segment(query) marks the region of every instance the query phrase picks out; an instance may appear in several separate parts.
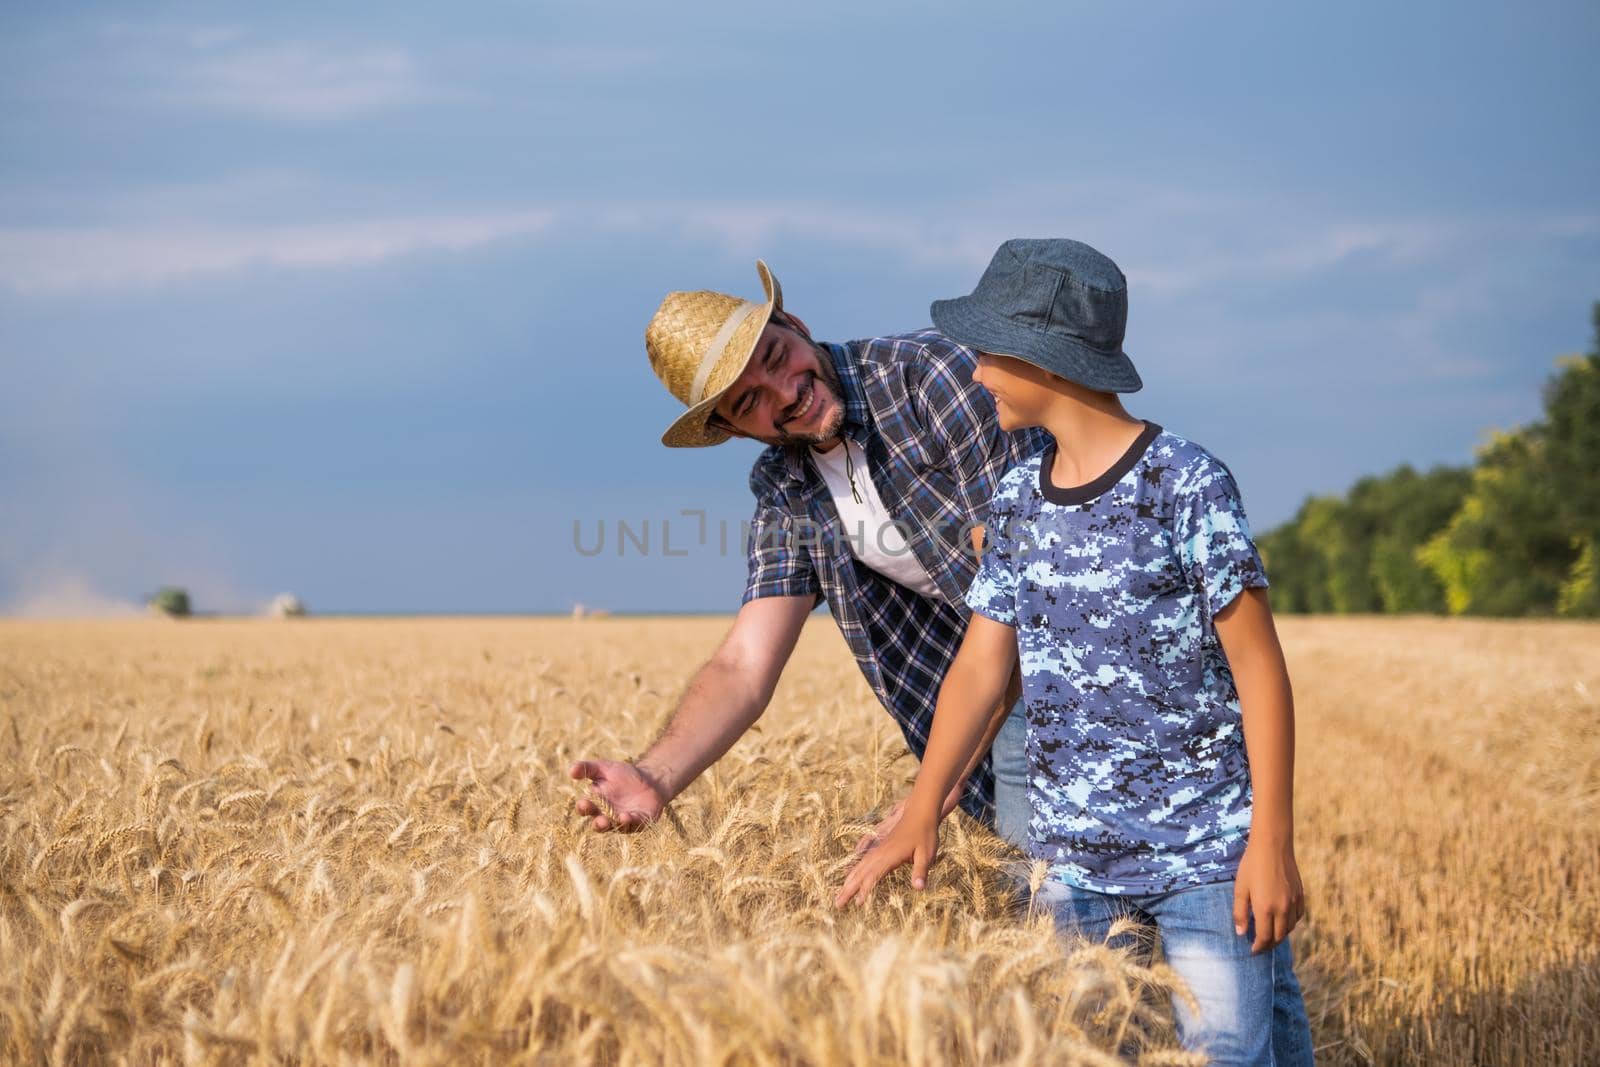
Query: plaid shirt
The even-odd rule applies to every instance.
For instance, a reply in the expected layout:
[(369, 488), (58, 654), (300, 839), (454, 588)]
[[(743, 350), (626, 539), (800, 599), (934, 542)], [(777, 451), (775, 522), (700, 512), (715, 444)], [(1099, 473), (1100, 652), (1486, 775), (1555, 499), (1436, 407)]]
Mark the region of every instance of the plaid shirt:
[[(810, 595), (827, 601), (861, 671), (920, 761), (925, 750), (940, 685), (962, 639), (971, 613), (963, 598), (978, 569), (970, 531), (985, 521), (993, 493), (1006, 470), (1043, 449), (1050, 439), (1043, 429), (1001, 430), (990, 394), (971, 380), (976, 354), (933, 330), (821, 347), (833, 359), (843, 389), (843, 432), (862, 447), (882, 503), (905, 532), (908, 547), (938, 588), (939, 598), (925, 598), (859, 562), (844, 528), (826, 484), (800, 448), (768, 447), (755, 461), (749, 483), (757, 501), (747, 544), (748, 576), (742, 604), (758, 597)], [(968, 782), (960, 805), (972, 816), (993, 824), (993, 778), (987, 754)]]

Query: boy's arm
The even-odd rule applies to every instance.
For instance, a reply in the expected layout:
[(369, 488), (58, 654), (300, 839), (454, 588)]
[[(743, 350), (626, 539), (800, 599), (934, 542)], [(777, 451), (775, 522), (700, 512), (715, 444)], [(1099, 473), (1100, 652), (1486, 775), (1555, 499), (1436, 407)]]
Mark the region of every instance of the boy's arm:
[[(1009, 712), (1021, 695), (1020, 663), (1013, 657), (1012, 668), (1002, 697), (994, 715), (990, 719), (980, 742), (975, 748), (955, 786), (941, 818), (952, 810), (959, 797), (959, 792), (989, 751)], [(975, 558), (982, 559), (984, 552), (986, 525), (978, 524), (971, 529), (971, 540)], [(1012, 632), (1012, 648), (1015, 653), (1015, 628), (1008, 627)], [(975, 611), (971, 618), (986, 618)]]
[[(1021, 682), (1018, 662), (1014, 660), (1010, 675), (1000, 702), (984, 733), (952, 791), (952, 798), (942, 813), (947, 816), (959, 798), (957, 791), (962, 788), (989, 751), (1011, 708), (1021, 696)], [(970, 534), (975, 558), (981, 560), (984, 552), (985, 524), (976, 524)], [(1015, 648), (1015, 632), (1013, 628), (1012, 641)], [(973, 618), (984, 617), (974, 612)]]
[(1215, 617), (1215, 627), (1232, 672), (1239, 697), (1252, 784), (1252, 817), (1247, 847), (1236, 876), (1234, 911), (1236, 933), (1244, 935), (1252, 912), (1256, 923), (1252, 952), (1265, 951), (1284, 939), (1304, 915), (1304, 896), (1293, 848), (1293, 795), (1294, 722), (1292, 690), (1265, 587), (1246, 588)]
[[(1021, 696), (1021, 683), (1019, 670), (1015, 664), (1003, 697), (965, 768), (946, 796), (942, 810), (941, 818), (948, 815), (959, 803), (967, 781), (988, 753), (1010, 710)], [(874, 828), (859, 839), (853, 854), (858, 857), (886, 839), (904, 816), (907, 800), (902, 798)], [(974, 557), (982, 559), (984, 547), (985, 525), (979, 524), (972, 528), (971, 535)]]
[(834, 905), (842, 907), (854, 898), (864, 902), (882, 877), (908, 861), (913, 863), (913, 887), (924, 887), (927, 870), (935, 856), (942, 802), (969, 763), (993, 721), (1003, 718), (1007, 709), (1000, 704), (1016, 661), (1016, 629), (974, 612), (957, 655), (941, 686), (930, 738), (903, 817), (889, 836), (854, 867), (836, 896)]
[[(968, 781), (990, 750), (1010, 711), (1021, 695), (1020, 674), (1014, 665), (1005, 694), (990, 720), (983, 736), (975, 748), (966, 766), (946, 796), (941, 811), (941, 818), (947, 816), (959, 806)], [(859, 839), (853, 853), (856, 858), (883, 842), (903, 818), (909, 797), (899, 800), (876, 825)]]

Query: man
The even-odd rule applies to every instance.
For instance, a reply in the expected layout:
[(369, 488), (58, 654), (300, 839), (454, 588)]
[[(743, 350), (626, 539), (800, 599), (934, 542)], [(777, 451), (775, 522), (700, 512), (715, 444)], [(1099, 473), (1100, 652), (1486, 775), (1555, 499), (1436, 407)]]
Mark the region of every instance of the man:
[[(764, 263), (756, 263), (767, 299), (761, 305), (712, 291), (674, 292), (665, 298), (646, 330), (647, 352), (656, 375), (687, 409), (661, 437), (668, 447), (706, 447), (739, 435), (768, 445), (754, 463), (749, 484), (757, 500), (747, 549), (748, 575), (741, 608), (717, 651), (694, 675), (662, 736), (637, 761), (583, 760), (570, 767), (572, 777), (591, 781), (591, 793), (576, 804), (597, 831), (641, 829), (753, 725), (765, 709), (809, 613), (824, 598), (866, 679), (919, 760), (926, 745), (939, 685), (961, 642), (970, 613), (963, 598), (976, 570), (984, 519), (996, 484), (1008, 469), (1042, 449), (1048, 438), (1035, 428), (1011, 434), (1000, 428), (991, 396), (971, 380), (976, 354), (931, 330), (840, 345), (815, 343), (803, 321), (783, 310), (781, 288)], [(1014, 843), (1027, 844), (1027, 802), (1022, 748), (1026, 730), (1017, 678), (1004, 699), (1011, 714), (996, 723), (944, 803), (946, 813), (958, 805)], [(864, 849), (894, 828), (903, 801), (857, 847)]]

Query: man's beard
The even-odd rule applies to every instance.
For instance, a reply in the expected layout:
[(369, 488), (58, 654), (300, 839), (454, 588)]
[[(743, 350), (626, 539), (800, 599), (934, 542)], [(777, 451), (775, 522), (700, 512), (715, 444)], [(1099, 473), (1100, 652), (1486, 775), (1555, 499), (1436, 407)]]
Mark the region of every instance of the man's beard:
[(824, 387), (834, 400), (834, 409), (825, 422), (814, 431), (792, 434), (779, 426), (778, 444), (786, 446), (815, 445), (829, 444), (838, 438), (844, 415), (843, 407), (842, 384), (829, 352), (813, 343), (818, 367), (811, 385), (811, 401), (814, 405), (818, 400), (816, 393), (819, 387)]

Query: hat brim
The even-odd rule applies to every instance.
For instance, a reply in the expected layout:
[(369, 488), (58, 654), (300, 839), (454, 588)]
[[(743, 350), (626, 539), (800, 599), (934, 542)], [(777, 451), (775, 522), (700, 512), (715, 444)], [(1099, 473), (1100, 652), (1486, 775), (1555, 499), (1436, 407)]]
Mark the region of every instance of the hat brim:
[(764, 261), (758, 260), (756, 266), (762, 281), (766, 301), (756, 314), (760, 323), (748, 348), (739, 356), (738, 367), (726, 385), (689, 408), (672, 423), (661, 437), (662, 444), (668, 447), (706, 447), (722, 443), (733, 437), (730, 433), (710, 427), (709, 420), (717, 403), (743, 372), (759, 343), (760, 337), (775, 310), (782, 311), (782, 288)]
[(1023, 326), (978, 304), (969, 296), (933, 302), (930, 311), (935, 327), (949, 339), (973, 349), (1018, 358), (1087, 388), (1115, 393), (1136, 392), (1142, 388), (1142, 380), (1132, 361), (1120, 348), (1114, 352), (1107, 352), (1071, 338)]

